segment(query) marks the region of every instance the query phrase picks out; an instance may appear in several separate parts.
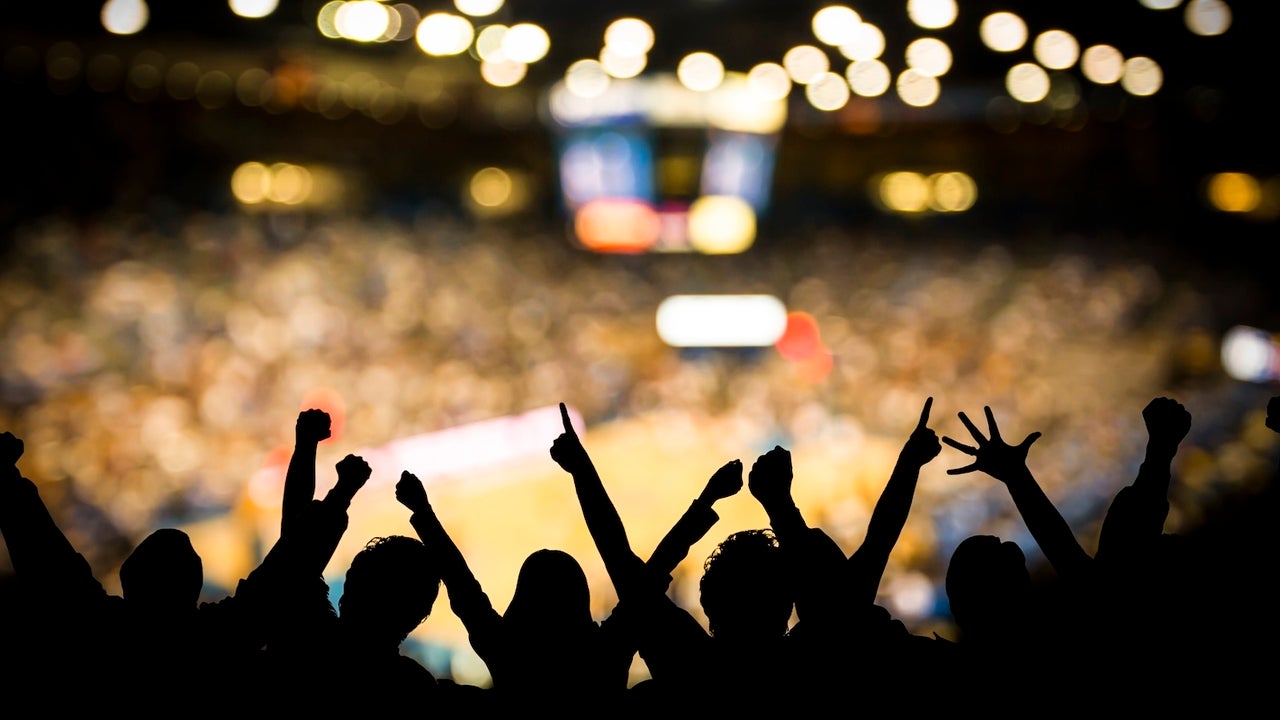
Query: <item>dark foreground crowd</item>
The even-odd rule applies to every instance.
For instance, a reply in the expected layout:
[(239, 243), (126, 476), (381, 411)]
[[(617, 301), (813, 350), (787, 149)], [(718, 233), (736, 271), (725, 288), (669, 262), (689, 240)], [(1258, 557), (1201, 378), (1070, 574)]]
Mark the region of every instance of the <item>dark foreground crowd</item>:
[[(791, 453), (776, 446), (746, 466), (735, 458), (718, 469), (655, 549), (635, 548), (562, 404), (563, 431), (550, 445), (551, 458), (572, 478), (583, 516), (619, 599), (604, 621), (592, 618), (587, 580), (579, 560), (561, 550), (540, 549), (527, 556), (508, 607), (496, 609), (436, 514), (420, 479), (405, 470), (394, 489), (418, 536), (376, 536), (353, 558), (336, 608), (322, 574), (348, 525), (349, 504), (371, 475), (365, 460), (350, 454), (336, 464), (337, 484), (316, 499), (316, 446), (330, 436), (330, 416), (315, 408), (300, 412), (284, 487), (279, 539), (229, 597), (202, 603), (203, 565), (185, 532), (159, 529), (139, 543), (120, 569), (121, 596), (109, 594), (52, 518), (35, 484), (21, 474), (24, 442), (7, 431), (0, 436), (0, 524), (16, 578), (0, 630), (4, 703), (25, 713), (120, 712), (130, 716), (207, 717), (292, 712), (323, 716), (395, 712), (418, 717), (551, 713), (569, 717), (722, 714), (815, 716), (881, 713), (1065, 717), (1104, 712), (1252, 714), (1272, 705), (1274, 638), (1264, 630), (1273, 543), (1252, 544), (1273, 521), (1275, 481), (1220, 537), (1165, 533), (1173, 460), (1193, 418), (1178, 400), (1157, 396), (1141, 411), (1149, 437), (1138, 476), (1114, 495), (1091, 554), (1039, 485), (1027, 459), (1041, 433), (1006, 439), (989, 407), (979, 422), (958, 413), (971, 438), (940, 437), (928, 426), (934, 398), (927, 399), (883, 489), (859, 547), (849, 556), (821, 529), (809, 526), (792, 499)], [(964, 457), (948, 474), (984, 473), (1003, 484), (1055, 576), (1048, 591), (1034, 583), (1022, 547), (994, 535), (972, 535), (957, 546), (948, 565), (945, 587), (956, 636), (916, 635), (876, 601), (878, 586), (909, 513), (921, 470), (946, 444)], [(437, 610), (441, 587), (493, 680), (484, 688), (438, 677), (400, 649), (409, 634)], [(672, 572), (719, 520), (713, 505), (746, 487), (767, 514), (769, 526), (732, 533), (706, 558), (699, 586), (705, 625), (669, 596)], [(1266, 406), (1266, 427), (1280, 434), (1279, 395)], [(633, 685), (628, 672), (638, 653), (651, 676)]]

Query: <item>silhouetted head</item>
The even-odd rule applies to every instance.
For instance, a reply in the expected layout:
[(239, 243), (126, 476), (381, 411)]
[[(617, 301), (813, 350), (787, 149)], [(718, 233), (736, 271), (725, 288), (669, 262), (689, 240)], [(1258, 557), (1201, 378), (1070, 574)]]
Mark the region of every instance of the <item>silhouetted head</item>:
[(153, 614), (157, 613), (169, 615), (190, 612), (196, 608), (203, 585), (203, 568), (201, 558), (192, 546), (189, 536), (179, 529), (167, 528), (154, 531), (139, 544), (122, 564), (119, 575), (124, 598), (132, 605)]
[(542, 631), (558, 633), (590, 626), (594, 623), (591, 613), (589, 585), (584, 571), (578, 561), (566, 551), (552, 549), (540, 549), (530, 554), (521, 566), (513, 596), (503, 616), (505, 625), (525, 632)]
[(1026, 615), (1031, 589), (1031, 580), (1024, 553), (1016, 543), (988, 535), (974, 535), (964, 539), (955, 549), (949, 561), (945, 582), (951, 613), (960, 630), (968, 636), (990, 634)]
[(345, 577), (343, 593), (339, 601), (340, 619), (368, 639), (378, 642), (400, 642), (428, 617), (438, 596), (441, 582), (438, 565), (428, 548), (416, 538), (396, 535), (372, 538), (353, 559)]
[(776, 538), (769, 529), (753, 529), (733, 533), (717, 546), (705, 562), (700, 583), (700, 601), (713, 636), (734, 640), (774, 639), (785, 635), (791, 618), (794, 599), (791, 579)]

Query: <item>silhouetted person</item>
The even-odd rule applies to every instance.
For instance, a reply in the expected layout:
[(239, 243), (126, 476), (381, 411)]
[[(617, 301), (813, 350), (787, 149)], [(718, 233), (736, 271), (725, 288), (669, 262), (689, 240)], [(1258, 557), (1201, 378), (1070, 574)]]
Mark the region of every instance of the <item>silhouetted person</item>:
[[(309, 627), (298, 625), (296, 620), (268, 643), (261, 666), (276, 707), (293, 712), (355, 712), (414, 711), (428, 714), (446, 709), (456, 685), (440, 682), (425, 666), (400, 651), (404, 640), (430, 615), (440, 590), (440, 569), (435, 557), (417, 538), (395, 535), (374, 537), (356, 554), (345, 574), (342, 593), (335, 610), (329, 600), (312, 591), (315, 578), (321, 573), (348, 524), (347, 510), (354, 495), (368, 480), (371, 470), (362, 458), (348, 454), (336, 466), (338, 481), (323, 500), (294, 505), (299, 514), (287, 521), (277, 547), (294, 583), (289, 596), (299, 602), (294, 609)], [(329, 688), (317, 683), (318, 678), (333, 677), (338, 687)]]
[[(634, 628), (623, 611), (617, 609), (598, 624), (591, 615), (589, 590), (584, 572), (575, 558), (561, 550), (543, 549), (531, 553), (522, 565), (513, 596), (505, 612), (499, 615), (429, 503), (424, 489), (417, 477), (406, 471), (397, 486), (397, 497), (412, 513), (411, 522), (425, 543), (441, 555), (444, 580), (453, 610), (467, 627), (470, 644), (489, 668), (495, 698), (507, 708), (539, 707), (557, 711), (614, 712), (632, 707), (627, 690), (629, 671), (637, 642)], [(735, 488), (731, 471), (721, 472), (663, 540), (649, 561), (655, 588), (662, 592), (670, 582), (670, 573), (717, 519), (711, 503), (741, 488), (740, 467)], [(575, 467), (577, 461), (566, 456), (564, 443), (558, 440), (551, 454), (564, 466)], [(606, 567), (615, 562), (616, 555), (605, 548)], [(563, 403), (560, 408), (567, 431), (572, 431)], [(587, 513), (593, 515), (589, 528), (605, 513)], [(644, 574), (644, 565), (631, 555)]]
[(53, 520), (34, 483), (20, 474), (15, 465), (23, 452), (23, 442), (8, 432), (0, 434), (0, 524), (29, 613), (23, 620), (34, 627), (28, 663), (41, 669), (38, 688), (55, 695), (66, 708), (98, 709), (107, 700), (137, 716), (176, 712), (196, 716), (221, 714), (237, 706), (245, 690), (243, 673), (264, 641), (263, 609), (270, 590), (253, 575), (238, 584), (236, 595), (210, 604), (198, 602), (203, 582), (203, 566), (186, 533), (174, 528), (158, 529), (139, 543), (120, 567), (122, 596), (110, 595), (96, 579), (87, 560), (75, 550)]
[[(552, 443), (552, 457), (572, 476), (587, 525), (618, 591), (619, 603), (612, 618), (621, 614), (635, 633), (637, 648), (652, 677), (636, 686), (630, 697), (631, 707), (654, 713), (677, 704), (696, 711), (764, 710), (786, 706), (791, 668), (786, 658), (786, 635), (793, 610), (793, 580), (774, 533), (767, 529), (740, 530), (721, 541), (706, 560), (698, 587), (707, 627), (665, 594), (670, 576), (641, 561), (630, 548), (623, 525), (562, 404), (563, 433)], [(714, 475), (702, 497), (712, 501), (718, 496), (731, 494), (741, 487), (741, 463), (731, 460)]]

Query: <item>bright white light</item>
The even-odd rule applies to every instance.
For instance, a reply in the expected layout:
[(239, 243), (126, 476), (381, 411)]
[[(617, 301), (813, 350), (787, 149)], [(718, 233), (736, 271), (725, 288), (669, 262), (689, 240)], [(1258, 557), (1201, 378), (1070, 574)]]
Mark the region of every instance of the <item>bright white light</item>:
[(505, 0), (455, 0), (454, 4), (458, 11), (466, 15), (474, 17), (484, 17), (493, 14), (503, 6)]
[(940, 29), (951, 25), (955, 20), (958, 13), (958, 9), (955, 0), (907, 0), (907, 12), (910, 19), (918, 26), (927, 29)]
[(807, 84), (805, 91), (806, 97), (812, 106), (822, 111), (832, 111), (840, 109), (848, 103), (851, 93), (849, 84), (842, 75), (832, 72), (825, 72)]
[(754, 66), (748, 73), (747, 82), (751, 92), (762, 100), (774, 101), (783, 99), (790, 93), (792, 81), (785, 69), (779, 64), (766, 62)]
[(536, 62), (544, 57), (549, 50), (550, 40), (546, 31), (540, 26), (530, 23), (519, 23), (510, 27), (504, 35), (502, 42), (502, 48), (508, 59), (527, 64)]
[(927, 37), (917, 39), (908, 45), (905, 56), (907, 66), (922, 74), (933, 77), (939, 77), (947, 73), (952, 64), (952, 53), (946, 43), (936, 38)]
[(658, 334), (664, 342), (674, 347), (771, 347), (784, 333), (787, 319), (785, 306), (778, 298), (768, 295), (676, 295), (663, 300), (657, 309), (656, 322)]
[(1028, 35), (1028, 30), (1024, 21), (1018, 16), (1010, 12), (996, 12), (985, 17), (980, 24), (980, 36), (984, 44), (993, 51), (1000, 52), (1012, 52), (1021, 48), (1026, 42)]
[(885, 47), (885, 37), (883, 31), (874, 24), (863, 22), (856, 30), (849, 41), (843, 44), (839, 48), (840, 53), (847, 59), (857, 61), (877, 59), (883, 54)]
[(1221, 0), (1192, 0), (1185, 9), (1184, 22), (1190, 31), (1201, 36), (1215, 36), (1225, 33), (1231, 24), (1232, 14), (1229, 6)]
[(1150, 96), (1159, 91), (1163, 84), (1163, 72), (1160, 66), (1151, 58), (1139, 56), (1125, 60), (1121, 84), (1124, 89), (1135, 96)]
[(818, 10), (812, 18), (812, 29), (816, 38), (827, 45), (839, 46), (852, 39), (853, 34), (862, 21), (860, 15), (850, 7), (839, 5), (831, 5)]
[(228, 0), (230, 8), (236, 15), (247, 18), (261, 18), (269, 15), (277, 9), (278, 5), (278, 0)]
[(523, 80), (527, 73), (527, 67), (525, 63), (509, 59), (499, 59), (497, 60), (483, 60), (480, 65), (480, 73), (482, 78), (491, 85), (498, 87), (511, 87)]
[(1165, 10), (1174, 8), (1181, 4), (1182, 0), (1138, 0), (1140, 4), (1150, 9), (1157, 10)]
[(908, 69), (899, 74), (896, 84), (896, 88), (899, 96), (906, 104), (917, 107), (924, 107), (930, 105), (936, 101), (940, 94), (940, 83), (936, 78), (922, 74), (912, 69)]
[(1120, 51), (1113, 46), (1100, 44), (1092, 46), (1085, 50), (1081, 58), (1081, 69), (1086, 78), (1095, 83), (1104, 85), (1117, 83), (1121, 78), (1124, 70), (1124, 58)]
[(606, 71), (599, 61), (592, 59), (584, 59), (575, 62), (566, 70), (564, 82), (566, 90), (574, 96), (582, 98), (592, 98), (600, 96), (608, 89), (611, 79)]
[(799, 84), (807, 84), (830, 70), (830, 60), (823, 50), (813, 45), (799, 45), (791, 48), (784, 54), (782, 64), (787, 71), (793, 81)]
[(630, 17), (617, 19), (607, 27), (604, 36), (605, 45), (613, 48), (613, 52), (622, 55), (646, 55), (652, 47), (655, 39), (654, 32), (650, 25), (641, 19)]
[(1060, 70), (1068, 68), (1075, 64), (1079, 57), (1079, 45), (1076, 39), (1068, 32), (1061, 30), (1049, 30), (1038, 35), (1033, 45), (1033, 52), (1037, 60), (1046, 68)]
[(390, 23), (388, 7), (374, 0), (352, 0), (339, 7), (335, 16), (335, 26), (342, 37), (361, 42), (371, 42), (380, 38), (385, 34)]
[(415, 33), (416, 42), (427, 55), (442, 56), (456, 55), (466, 51), (474, 38), (475, 29), (470, 21), (464, 17), (444, 12), (439, 12), (426, 15), (419, 24)]
[(102, 7), (100, 18), (103, 27), (111, 33), (121, 35), (130, 35), (141, 31), (146, 25), (149, 19), (149, 8), (143, 0), (109, 0)]
[(708, 91), (717, 87), (722, 82), (724, 75), (724, 67), (718, 57), (707, 52), (698, 51), (687, 55), (679, 62), (677, 69), (677, 77), (682, 84), (690, 90), (699, 91)]
[(1280, 356), (1277, 352), (1277, 344), (1268, 333), (1260, 329), (1246, 326), (1236, 326), (1227, 331), (1223, 338), (1220, 351), (1221, 360), (1224, 370), (1232, 377), (1238, 380), (1253, 382), (1263, 382), (1276, 378), (1280, 369)]
[(636, 77), (647, 67), (647, 54), (618, 54), (611, 45), (607, 45), (601, 50), (599, 61), (609, 75), (615, 78), (624, 79)]
[(892, 75), (887, 66), (879, 60), (873, 59), (852, 62), (846, 70), (846, 77), (854, 93), (863, 97), (878, 97), (887, 91), (892, 82)]
[(1020, 63), (1011, 68), (1006, 76), (1006, 88), (1011, 97), (1025, 103), (1033, 103), (1044, 99), (1047, 95), (1050, 88), (1050, 80), (1046, 71), (1041, 67), (1033, 63)]

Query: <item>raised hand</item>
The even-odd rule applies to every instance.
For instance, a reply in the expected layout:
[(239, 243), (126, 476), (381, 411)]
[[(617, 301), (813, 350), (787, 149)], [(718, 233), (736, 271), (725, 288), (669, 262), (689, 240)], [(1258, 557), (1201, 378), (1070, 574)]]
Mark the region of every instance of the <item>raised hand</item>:
[(790, 452), (779, 445), (759, 456), (753, 464), (748, 477), (748, 488), (752, 495), (767, 509), (779, 503), (791, 503), (790, 491), (793, 474)]
[(318, 443), (331, 437), (331, 419), (327, 412), (317, 409), (308, 409), (299, 413), (296, 423), (295, 433), (297, 442), (305, 442)]
[(395, 496), (398, 501), (413, 513), (429, 510), (429, 504), (426, 492), (422, 483), (417, 476), (406, 470), (403, 471), (395, 488)]
[(1030, 446), (1041, 436), (1041, 432), (1033, 432), (1017, 445), (1009, 445), (1001, 437), (990, 407), (983, 407), (987, 419), (989, 436), (985, 438), (964, 412), (959, 412), (958, 417), (970, 432), (976, 442), (976, 447), (963, 444), (948, 437), (943, 437), (942, 441), (959, 451), (974, 457), (974, 462), (966, 466), (948, 469), (948, 475), (964, 474), (976, 471), (981, 471), (1002, 482), (1007, 482), (1021, 474), (1027, 473), (1026, 460)]
[(576, 432), (573, 427), (565, 404), (560, 402), (559, 407), (564, 431), (554, 440), (550, 450), (551, 457), (567, 472), (571, 474), (591, 467), (591, 461)]
[(1189, 431), (1191, 423), (1191, 415), (1181, 403), (1167, 397), (1157, 397), (1150, 401), (1142, 413), (1148, 433), (1150, 446), (1171, 456), (1176, 453), (1177, 447)]
[(7, 467), (16, 464), (24, 452), (24, 441), (7, 431), (0, 434), (0, 465)]
[(349, 453), (335, 465), (338, 477), (337, 486), (345, 490), (348, 495), (353, 497), (356, 491), (365, 485), (371, 474), (371, 468), (363, 458)]
[(740, 459), (733, 459), (722, 466), (710, 477), (699, 499), (709, 504), (713, 503), (717, 500), (729, 497), (737, 493), (743, 487), (743, 465)]
[(1265, 422), (1266, 426), (1275, 432), (1280, 433), (1280, 396), (1275, 396), (1269, 399), (1267, 407), (1267, 416)]
[(933, 398), (929, 397), (925, 402), (917, 425), (908, 439), (902, 451), (902, 457), (910, 460), (919, 466), (923, 466), (939, 455), (941, 446), (936, 432), (927, 426), (931, 409)]

